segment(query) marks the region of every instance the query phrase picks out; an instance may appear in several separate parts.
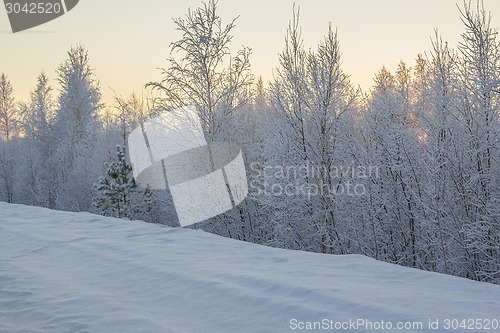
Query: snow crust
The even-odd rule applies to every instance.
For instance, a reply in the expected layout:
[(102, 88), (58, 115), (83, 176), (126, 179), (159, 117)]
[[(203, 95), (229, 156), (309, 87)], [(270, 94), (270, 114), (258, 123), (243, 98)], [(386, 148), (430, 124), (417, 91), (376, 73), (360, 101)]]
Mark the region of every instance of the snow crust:
[[(271, 248), (223, 238), (200, 231), (108, 218), (85, 213), (56, 212), (47, 209), (0, 203), (0, 332), (298, 332), (310, 322), (339, 323), (364, 319), (373, 323), (423, 322), (422, 329), (390, 330), (405, 332), (437, 332), (427, 326), (429, 321), (439, 320), (440, 332), (446, 319), (500, 319), (500, 286), (383, 263), (360, 255), (332, 256)], [(384, 330), (358, 326), (360, 332), (380, 332)], [(337, 330), (324, 326), (322, 331), (355, 331), (351, 329)], [(465, 332), (469, 330), (459, 329), (452, 332)]]

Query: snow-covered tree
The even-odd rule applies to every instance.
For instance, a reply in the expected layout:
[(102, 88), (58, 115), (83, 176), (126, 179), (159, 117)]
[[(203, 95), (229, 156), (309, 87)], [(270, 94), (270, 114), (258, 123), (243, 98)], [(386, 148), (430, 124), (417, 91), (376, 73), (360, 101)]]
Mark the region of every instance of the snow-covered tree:
[(162, 70), (163, 78), (162, 82), (152, 82), (147, 85), (158, 90), (163, 94), (162, 101), (164, 108), (169, 109), (181, 107), (188, 105), (196, 105), (206, 133), (207, 141), (213, 141), (219, 135), (229, 118), (233, 116), (235, 111), (250, 100), (249, 90), (252, 80), (249, 58), (251, 53), (250, 49), (246, 47), (240, 50), (233, 56), (230, 51), (229, 46), (233, 38), (233, 30), (235, 26), (235, 18), (225, 26), (217, 12), (217, 1), (209, 0), (200, 7), (189, 11), (185, 17), (174, 19), (176, 29), (182, 33), (182, 37), (171, 44), (172, 56), (169, 60), (169, 67)]
[(0, 76), (0, 188), (1, 190), (0, 197), (7, 202), (13, 202), (14, 198), (14, 160), (16, 157), (14, 152), (16, 143), (14, 139), (18, 133), (20, 117), (19, 116), (19, 110), (16, 106), (14, 100), (13, 87), (6, 75), (3, 72)]
[(51, 153), (50, 160), (53, 178), (56, 182), (53, 187), (54, 207), (75, 211), (88, 210), (91, 205), (91, 194), (90, 190), (93, 180), (98, 176), (95, 172), (103, 161), (101, 155), (99, 139), (100, 126), (97, 120), (97, 112), (102, 108), (99, 86), (89, 62), (88, 51), (81, 46), (77, 46), (70, 49), (67, 60), (58, 68), (58, 78), (61, 92), (58, 99), (58, 105), (51, 134)]
[(462, 176), (460, 196), (466, 199), (465, 205), (466, 211), (463, 228), (469, 264), (468, 277), (486, 281), (500, 281), (500, 227), (500, 182), (498, 168), (500, 160), (500, 78), (500, 43), (496, 38), (498, 33), (491, 25), (491, 16), (484, 8), (482, 1), (478, 1), (475, 11), (470, 3), (465, 2), (460, 16), (466, 28), (459, 45), (460, 57), (459, 67), (461, 103), (458, 107), (462, 127), (463, 147), (465, 147), (466, 158), (461, 171)]
[(114, 118), (112, 122), (116, 123), (120, 128), (122, 140), (122, 144), (126, 145), (127, 141), (127, 137), (131, 130), (139, 126), (143, 126), (146, 121), (158, 115), (161, 111), (161, 106), (156, 104), (157, 100), (154, 95), (144, 95), (144, 92), (140, 95), (133, 93), (127, 98), (119, 96), (115, 96), (114, 110), (118, 111), (114, 113)]
[(22, 156), (23, 162), (20, 169), (25, 176), (17, 181), (22, 198), (22, 202), (28, 204), (42, 206), (49, 206), (49, 202), (54, 200), (51, 196), (52, 192), (49, 187), (50, 182), (50, 169), (47, 160), (51, 146), (50, 138), (51, 124), (54, 116), (55, 104), (52, 98), (52, 89), (49, 84), (47, 76), (43, 72), (38, 76), (36, 88), (31, 94), (30, 102), (22, 104), (23, 125), (25, 137), (21, 144), (23, 152)]
[[(231, 45), (236, 18), (224, 24), (217, 11), (218, 2), (214, 0), (208, 0), (199, 7), (189, 11), (185, 16), (173, 20), (177, 30), (182, 34), (181, 38), (171, 44), (171, 56), (168, 60), (169, 64), (168, 68), (162, 70), (163, 79), (159, 82), (152, 82), (147, 85), (160, 93), (161, 106), (165, 111), (188, 105), (196, 105), (207, 142), (222, 141), (235, 141), (232, 135), (235, 131), (231, 129), (236, 113), (243, 110), (243, 106), (251, 102), (251, 92), (253, 77), (250, 70), (250, 62), (251, 48), (245, 47), (231, 54), (230, 43)], [(209, 220), (207, 224), (215, 223), (205, 229), (226, 235), (234, 234), (228, 225), (235, 220), (239, 223), (242, 215), (235, 210)]]
[[(156, 116), (164, 110), (161, 106), (157, 104), (158, 100), (154, 94), (145, 94), (144, 91), (141, 95), (133, 93), (127, 98), (119, 96), (115, 96), (114, 111), (108, 122), (106, 134), (107, 147), (112, 147), (112, 143), (117, 144), (126, 145), (129, 132), (137, 127), (143, 127), (145, 122)], [(148, 222), (165, 224), (175, 226), (177, 222), (175, 208), (171, 197), (167, 191), (151, 191), (151, 200), (155, 202), (150, 212), (142, 218)]]
[(8, 141), (16, 135), (17, 130), (19, 127), (19, 111), (15, 104), (14, 100), (13, 89), (12, 85), (5, 74), (3, 72), (0, 76), (0, 135), (3, 140)]
[[(319, 171), (312, 173), (308, 171), (298, 179), (293, 180), (297, 195), (280, 198), (288, 202), (288, 213), (284, 214), (287, 233), (288, 244), (296, 243), (291, 247), (314, 251), (318, 250), (325, 253), (342, 253), (346, 251), (339, 236), (339, 225), (336, 214), (337, 198), (334, 194), (341, 179), (332, 179), (330, 171), (338, 166), (347, 164), (346, 151), (348, 126), (345, 122), (348, 111), (353, 109), (356, 93), (351, 87), (348, 76), (342, 71), (340, 48), (337, 33), (330, 25), (327, 34), (318, 45), (317, 50), (306, 52), (303, 45), (299, 20), (299, 11), (294, 9), (293, 17), (287, 30), (284, 49), (279, 55), (280, 63), (270, 87), (270, 97), (277, 123), (276, 129), (281, 135), (281, 155), (273, 162), (284, 167), (304, 168)], [(320, 189), (319, 193), (310, 196), (308, 192)], [(287, 186), (291, 179), (287, 179), (280, 186)]]
[[(453, 50), (436, 32), (429, 54), (419, 55), (412, 67), (401, 61), (392, 73), (385, 66), (375, 75), (373, 88), (361, 96), (351, 86), (348, 75), (342, 70), (339, 37), (331, 25), (319, 45), (308, 50), (304, 47), (298, 13), (295, 9), (286, 33), (284, 47), (270, 84), (260, 79), (253, 85), (249, 62), (250, 51), (247, 47), (232, 55), (230, 49), (235, 20), (224, 25), (216, 10), (217, 1), (209, 0), (173, 22), (182, 36), (171, 45), (172, 54), (161, 81), (149, 84), (151, 96), (132, 94), (129, 98), (116, 97), (115, 104), (102, 111), (98, 82), (90, 66), (87, 51), (81, 46), (73, 47), (57, 72), (60, 88), (58, 98), (53, 102), (47, 76), (41, 74), (28, 102), (15, 103), (12, 86), (4, 74), (0, 75), (0, 200), (74, 211), (89, 210), (110, 216), (176, 225), (175, 208), (168, 191), (144, 191), (135, 186), (124, 148), (129, 132), (151, 118), (180, 106), (196, 103), (208, 141), (226, 140), (236, 143), (242, 148), (248, 171), (249, 195), (237, 208), (195, 226), (227, 237), (279, 247), (326, 253), (358, 253), (394, 263), (500, 284), (500, 42), (481, 0), (466, 2), (458, 9), (465, 28), (457, 50)], [(361, 185), (362, 193), (341, 195), (348, 183)], [(102, 165), (111, 160), (98, 184), (92, 185), (103, 174)]]
[(151, 191), (148, 189), (142, 189), (137, 186), (132, 175), (132, 166), (128, 163), (124, 146), (116, 146), (116, 160), (105, 164), (106, 172), (105, 176), (99, 179), (99, 183), (93, 185), (98, 194), (93, 199), (93, 205), (101, 215), (120, 218), (135, 219), (140, 219), (152, 209), (153, 203), (151, 197)]
[(25, 134), (33, 140), (45, 140), (49, 132), (50, 123), (53, 120), (55, 104), (52, 98), (52, 88), (49, 84), (48, 77), (42, 72), (37, 79), (37, 84), (35, 89), (31, 94), (31, 98), (29, 102), (25, 107), (23, 118), (25, 118), (23, 122)]

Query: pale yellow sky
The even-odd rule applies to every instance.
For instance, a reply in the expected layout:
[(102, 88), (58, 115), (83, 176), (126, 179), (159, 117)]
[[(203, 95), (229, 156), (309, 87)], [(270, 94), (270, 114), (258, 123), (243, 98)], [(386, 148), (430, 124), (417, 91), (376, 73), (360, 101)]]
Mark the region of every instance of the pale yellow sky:
[[(343, 57), (343, 68), (351, 77), (352, 82), (366, 90), (370, 88), (374, 74), (383, 65), (392, 70), (401, 59), (413, 66), (416, 54), (430, 51), (430, 39), (436, 27), (452, 47), (456, 47), (464, 28), (460, 20), (456, 4), (462, 5), (462, 1), (448, 0), (293, 0), (219, 0), (219, 13), (225, 23), (239, 15), (234, 32), (235, 37), (231, 47), (234, 52), (243, 45), (251, 47), (254, 51), (251, 59), (253, 71), (256, 76), (262, 75), (266, 81), (272, 78), (272, 70), (278, 63), (278, 53), (282, 49), (285, 31), (292, 14), (293, 2), (300, 6), (304, 41), (306, 47), (314, 47), (327, 31), (329, 21), (338, 29)], [(132, 91), (140, 92), (145, 82), (161, 80), (159, 68), (166, 66), (170, 43), (178, 38), (172, 18), (184, 15), (189, 7), (197, 7), (202, 0), (171, 1), (159, 0), (132, 1), (128, 0), (80, 0), (79, 5), (67, 14), (51, 22), (24, 32), (12, 34), (5, 9), (0, 7), (0, 71), (6, 74), (12, 83), (18, 100), (26, 100), (30, 91), (34, 88), (38, 74), (44, 70), (51, 80), (53, 87), (57, 89), (56, 70), (59, 64), (63, 62), (71, 45), (82, 44), (88, 49), (92, 65), (98, 78), (105, 101), (111, 102), (114, 94), (112, 89), (121, 95), (128, 96)], [(500, 0), (484, 0), (485, 7), (493, 14), (492, 27), (499, 27), (500, 17)]]

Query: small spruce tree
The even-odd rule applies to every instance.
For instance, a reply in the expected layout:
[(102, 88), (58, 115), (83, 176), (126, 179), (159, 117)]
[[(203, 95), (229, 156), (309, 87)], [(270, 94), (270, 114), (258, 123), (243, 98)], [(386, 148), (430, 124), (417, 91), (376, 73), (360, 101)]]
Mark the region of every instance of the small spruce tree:
[(94, 188), (98, 194), (93, 198), (93, 204), (100, 214), (106, 216), (129, 219), (140, 219), (153, 208), (152, 192), (148, 189), (142, 189), (138, 187), (132, 175), (132, 166), (128, 163), (124, 146), (117, 146), (116, 160), (109, 163), (105, 163), (106, 173), (104, 177), (100, 178), (99, 183), (94, 184)]

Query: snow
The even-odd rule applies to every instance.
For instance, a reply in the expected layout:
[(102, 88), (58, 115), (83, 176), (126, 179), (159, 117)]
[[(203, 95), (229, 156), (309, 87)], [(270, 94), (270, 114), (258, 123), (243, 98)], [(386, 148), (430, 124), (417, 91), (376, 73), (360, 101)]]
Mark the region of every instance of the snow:
[[(295, 324), (312, 325), (314, 321), (337, 323), (360, 320), (373, 323), (422, 322), (422, 329), (392, 330), (402, 332), (437, 332), (428, 328), (428, 320), (439, 321), (441, 332), (446, 319), (479, 319), (500, 320), (500, 286), (383, 263), (360, 255), (331, 256), (271, 248), (223, 238), (200, 231), (108, 218), (85, 213), (58, 212), (40, 208), (0, 203), (0, 332), (285, 332), (300, 331)], [(361, 332), (386, 330), (366, 330), (360, 327)], [(459, 329), (452, 332), (464, 332), (469, 330)]]

